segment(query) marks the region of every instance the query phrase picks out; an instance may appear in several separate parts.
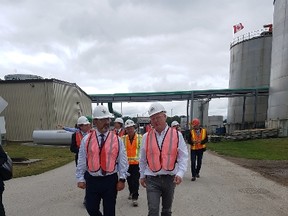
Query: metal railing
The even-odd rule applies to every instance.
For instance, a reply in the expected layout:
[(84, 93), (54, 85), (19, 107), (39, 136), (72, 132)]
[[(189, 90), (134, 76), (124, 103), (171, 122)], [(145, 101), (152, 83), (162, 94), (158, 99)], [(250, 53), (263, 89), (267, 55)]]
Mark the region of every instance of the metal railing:
[(241, 42), (252, 39), (253, 38), (265, 36), (267, 35), (271, 35), (272, 33), (273, 32), (266, 29), (268, 28), (264, 28), (244, 34), (233, 39), (233, 40), (230, 44), (230, 48), (231, 48), (235, 45)]

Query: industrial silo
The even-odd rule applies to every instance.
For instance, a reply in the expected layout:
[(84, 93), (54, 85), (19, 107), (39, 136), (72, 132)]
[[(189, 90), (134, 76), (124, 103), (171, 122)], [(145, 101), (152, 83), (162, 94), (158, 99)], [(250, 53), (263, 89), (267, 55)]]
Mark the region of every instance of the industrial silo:
[[(237, 38), (231, 43), (230, 52), (230, 68), (229, 89), (240, 89), (262, 87), (268, 87), (270, 80), (271, 55), (272, 43), (272, 30), (271, 29), (264, 29), (243, 35)], [(228, 102), (227, 125), (227, 132), (230, 133), (235, 130), (244, 129), (248, 129), (258, 127), (258, 128), (265, 127), (265, 121), (267, 116), (268, 96), (247, 97), (241, 96), (243, 97), (237, 97), (229, 98)]]
[(288, 9), (288, 5), (287, 0), (275, 0), (274, 3), (273, 43), (271, 63), (271, 73), (270, 82), (268, 110), (267, 123), (267, 127), (280, 129), (280, 135), (284, 136), (288, 136), (288, 17), (287, 13)]
[(202, 126), (207, 127), (208, 125), (208, 116), (209, 104), (209, 100), (195, 100), (197, 101), (193, 101), (193, 118), (198, 118), (200, 121)]

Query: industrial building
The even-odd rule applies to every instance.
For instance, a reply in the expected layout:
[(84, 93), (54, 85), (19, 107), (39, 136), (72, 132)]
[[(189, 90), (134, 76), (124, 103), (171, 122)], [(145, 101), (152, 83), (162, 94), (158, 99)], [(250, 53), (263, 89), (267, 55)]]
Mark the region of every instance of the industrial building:
[(10, 78), (7, 80), (0, 80), (0, 91), (3, 99), (8, 102), (8, 105), (0, 115), (5, 117), (6, 127), (6, 140), (11, 141), (32, 141), (32, 135), (34, 130), (56, 130), (59, 123), (67, 126), (73, 127), (77, 121), (78, 117), (82, 115), (91, 115), (92, 111), (91, 98), (78, 86), (74, 83), (71, 83), (55, 79), (33, 79), (30, 77), (24, 76), (19, 76), (15, 75), (14, 78)]

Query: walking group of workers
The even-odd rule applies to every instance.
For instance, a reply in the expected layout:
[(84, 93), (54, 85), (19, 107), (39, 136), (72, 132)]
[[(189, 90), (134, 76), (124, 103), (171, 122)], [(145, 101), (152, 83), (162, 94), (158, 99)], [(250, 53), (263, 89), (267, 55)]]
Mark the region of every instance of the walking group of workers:
[[(162, 200), (161, 216), (168, 216), (172, 215), (172, 205), (175, 186), (180, 184), (187, 169), (188, 157), (188, 152), (185, 140), (180, 130), (180, 126), (178, 122), (172, 122), (171, 127), (166, 124), (166, 111), (162, 104), (158, 103), (152, 103), (148, 111), (152, 128), (143, 135), (137, 133), (135, 124), (133, 120), (129, 119), (124, 123), (121, 118), (116, 118), (114, 122), (114, 131), (110, 130), (110, 123), (113, 116), (104, 105), (99, 105), (94, 108), (91, 121), (84, 116), (80, 117), (77, 122), (77, 126), (78, 130), (72, 135), (71, 151), (75, 153), (76, 171), (77, 186), (82, 189), (85, 189), (85, 206), (89, 215), (94, 216), (114, 216), (117, 196), (117, 192), (124, 189), (126, 180), (128, 184), (129, 194), (128, 199), (132, 200), (132, 206), (138, 207), (139, 183), (146, 189), (148, 206), (148, 216), (159, 216), (160, 208), (160, 200)], [(199, 174), (201, 167), (203, 153), (206, 149), (207, 135), (206, 129), (200, 127), (200, 121), (197, 119), (193, 119), (192, 124), (193, 128), (185, 133), (186, 140), (191, 146), (191, 164), (192, 182), (201, 176)], [(103, 213), (100, 210), (100, 205), (102, 199)]]

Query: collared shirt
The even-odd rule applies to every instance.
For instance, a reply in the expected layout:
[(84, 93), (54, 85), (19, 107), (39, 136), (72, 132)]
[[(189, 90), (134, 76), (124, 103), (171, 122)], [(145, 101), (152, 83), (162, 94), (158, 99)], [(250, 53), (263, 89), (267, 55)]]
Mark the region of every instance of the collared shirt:
[[(149, 167), (147, 163), (146, 150), (146, 143), (147, 133), (144, 134), (142, 140), (142, 144), (140, 152), (140, 159), (139, 163), (140, 171), (140, 178), (144, 178), (146, 174), (147, 175), (155, 176), (158, 175), (167, 175), (165, 174), (172, 175), (177, 175), (182, 178), (187, 169), (188, 157), (188, 152), (186, 144), (182, 135), (180, 132), (178, 132), (179, 138), (178, 152), (177, 159), (177, 163), (174, 170), (172, 171), (168, 171), (161, 169), (160, 171), (156, 172), (152, 172)], [(169, 128), (167, 124), (165, 128), (160, 134), (156, 131), (155, 132), (159, 147), (161, 149), (163, 140), (166, 133)]]
[[(92, 172), (88, 171), (87, 162), (87, 154), (85, 146), (87, 146), (85, 144), (89, 136), (86, 135), (82, 140), (81, 143), (79, 151), (78, 160), (78, 164), (76, 170), (76, 176), (77, 182), (85, 182), (84, 175), (87, 170), (91, 176), (103, 176), (100, 170), (96, 172)], [(118, 137), (119, 143), (119, 154), (117, 160), (117, 164), (115, 169), (113, 173), (107, 173), (107, 175), (113, 174), (118, 172), (119, 178), (124, 179), (126, 179), (128, 173), (127, 173), (129, 165), (128, 163), (126, 151), (125, 147), (121, 139), (121, 138)], [(95, 129), (99, 145), (100, 143), (101, 145), (101, 138), (100, 134), (102, 134), (96, 129)], [(104, 135), (104, 139), (106, 140), (109, 131), (107, 131)]]

